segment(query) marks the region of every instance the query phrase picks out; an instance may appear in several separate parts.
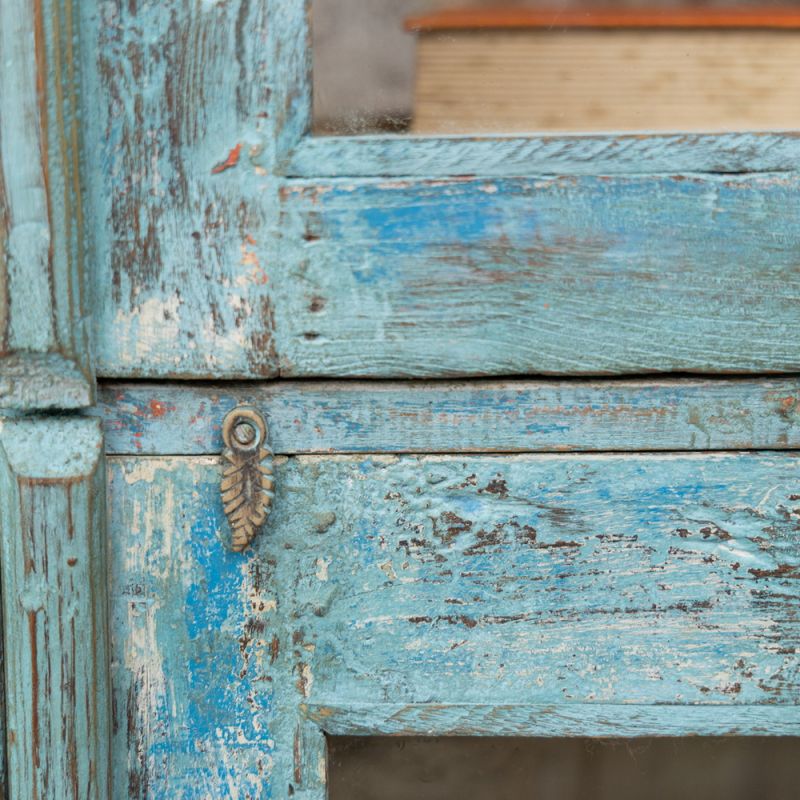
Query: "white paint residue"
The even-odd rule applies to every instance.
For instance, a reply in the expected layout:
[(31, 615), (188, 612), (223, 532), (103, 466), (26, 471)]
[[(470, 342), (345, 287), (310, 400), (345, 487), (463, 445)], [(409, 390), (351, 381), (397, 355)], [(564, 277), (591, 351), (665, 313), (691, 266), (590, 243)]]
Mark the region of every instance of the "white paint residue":
[(128, 604), (127, 621), (127, 635), (124, 642), (123, 659), (124, 665), (138, 685), (138, 689), (135, 693), (136, 730), (147, 731), (152, 729), (154, 722), (163, 716), (163, 708), (167, 706), (167, 681), (162, 667), (163, 659), (158, 646), (156, 617), (160, 610), (160, 604), (155, 598), (145, 602), (133, 602)]
[(224, 734), (221, 728), (217, 728), (215, 731), (217, 741), (214, 749), (219, 763), (223, 765), (227, 790), (226, 796), (233, 800), (237, 800), (241, 797), (239, 789), (239, 782), (238, 777), (240, 772), (241, 766), (238, 762), (238, 755), (241, 751), (236, 748), (229, 748), (226, 743)]
[(174, 493), (174, 483), (170, 480), (152, 485), (146, 496), (142, 517), (143, 531), (139, 540), (133, 550), (134, 564), (125, 566), (130, 572), (145, 553), (148, 561), (147, 568), (151, 575), (163, 581), (171, 580), (182, 562), (181, 554), (174, 551), (174, 536), (176, 522), (178, 518), (175, 506)]
[(332, 559), (326, 559), (320, 558), (316, 560), (316, 576), (319, 581), (328, 581), (328, 569)]
[(115, 324), (127, 329), (126, 339), (132, 346), (133, 352), (132, 357), (144, 361), (151, 355), (154, 344), (156, 350), (163, 341), (180, 341), (181, 335), (179, 312), (181, 301), (176, 295), (164, 298), (159, 296), (147, 299), (129, 312), (119, 309), (116, 314)]
[(310, 666), (306, 664), (301, 664), (300, 667), (301, 684), (304, 697), (307, 698), (310, 696), (313, 683), (313, 674)]
[(764, 507), (770, 500), (771, 496), (774, 492), (782, 487), (780, 484), (769, 489), (756, 506), (755, 509), (759, 514), (764, 514)]
[(391, 561), (388, 561), (378, 565), (381, 570), (386, 576), (392, 580), (397, 580), (397, 575), (394, 569)]
[(141, 482), (152, 484), (155, 482), (155, 478), (157, 471), (165, 468), (164, 459), (143, 457), (130, 458), (126, 460), (122, 473), (125, 480), (128, 485), (132, 485)]

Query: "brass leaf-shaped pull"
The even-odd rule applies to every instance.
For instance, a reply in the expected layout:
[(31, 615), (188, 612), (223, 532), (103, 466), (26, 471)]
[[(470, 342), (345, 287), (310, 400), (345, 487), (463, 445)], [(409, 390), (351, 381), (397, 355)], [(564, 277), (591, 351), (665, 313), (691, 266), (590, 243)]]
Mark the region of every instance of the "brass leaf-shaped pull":
[(223, 421), (222, 434), (225, 447), (223, 455), (227, 462), (223, 472), (221, 491), (224, 510), (233, 531), (232, 550), (241, 552), (248, 547), (269, 513), (273, 496), (272, 452), (267, 443), (267, 425), (262, 415), (254, 408), (247, 406), (239, 406), (229, 412)]

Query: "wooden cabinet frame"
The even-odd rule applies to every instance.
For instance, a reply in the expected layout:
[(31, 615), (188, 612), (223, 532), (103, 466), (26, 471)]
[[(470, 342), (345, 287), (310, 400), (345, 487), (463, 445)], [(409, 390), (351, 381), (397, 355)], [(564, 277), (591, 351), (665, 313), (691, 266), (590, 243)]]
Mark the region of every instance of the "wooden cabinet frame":
[[(592, 449), (581, 437), (632, 452), (653, 439), (655, 449), (796, 448), (797, 379), (661, 384), (651, 409), (645, 388), (594, 384), (485, 386), (479, 398), (472, 385), (435, 384), (445, 428), (427, 429), (429, 404), (396, 423), (392, 440), (346, 415), (355, 409), (374, 422), (390, 396), (405, 403), (416, 385), (393, 383), (348, 399), (352, 385), (236, 388), (223, 402), (207, 387), (105, 385), (101, 410), (93, 409), (95, 376), (102, 379), (245, 380), (290, 377), (434, 378), (549, 374), (567, 377), (667, 372), (800, 372), (800, 333), (794, 284), (800, 233), (799, 138), (797, 133), (458, 137), (311, 137), (308, 13), (302, 0), (232, 0), (226, 3), (8, 0), (0, 6), (0, 66), (10, 63), (21, 84), (0, 75), (0, 402), (7, 411), (0, 428), (5, 672), (9, 723), (31, 727), (8, 731), (8, 797), (146, 797), (175, 780), (187, 799), (251, 782), (249, 791), (321, 799), (325, 794), (324, 733), (524, 733), (616, 735), (741, 732), (798, 733), (795, 703), (689, 705), (679, 720), (666, 707), (603, 704), (564, 711), (557, 703), (317, 702), (306, 670), (314, 646), (284, 618), (268, 633), (267, 566), (275, 588), (292, 591), (267, 534), (262, 548), (235, 563), (214, 538), (223, 521), (212, 497), (222, 406), (253, 391), (293, 425), (306, 419), (305, 438), (287, 435), (276, 452), (287, 457), (328, 453), (332, 471), (343, 454), (496, 451), (504, 453)], [(174, 552), (163, 539), (141, 558), (119, 559), (128, 516), (117, 517), (106, 558), (103, 456), (97, 413), (111, 420), (109, 475), (126, 488), (112, 516), (138, 504), (137, 486), (164, 488), (147, 475), (176, 461), (174, 489), (184, 498), (166, 524), (187, 551), (184, 575), (212, 593), (170, 608), (174, 680), (189, 693), (215, 681), (235, 722), (271, 682), (275, 701), (253, 741), (210, 725), (203, 732), (222, 768), (203, 785), (192, 771), (197, 755), (167, 708), (137, 707), (136, 682), (111, 713), (107, 653), (116, 647), (105, 621), (107, 579), (119, 607), (154, 615), (154, 590), (164, 586)], [(117, 772), (111, 795), (108, 732), (119, 735), (128, 702), (133, 723), (152, 712), (163, 725), (162, 763), (181, 741), (179, 776), (150, 767), (151, 741), (125, 740), (128, 772)], [(237, 631), (244, 654), (255, 630), (264, 666), (250, 694), (226, 662), (214, 673), (213, 646)], [(528, 290), (536, 278), (576, 287), (597, 263), (592, 304), (547, 319), (550, 304)], [(506, 403), (509, 391), (534, 414), (554, 420), (553, 400), (564, 401), (571, 420), (563, 433), (538, 434), (511, 415), (486, 424), (485, 409)], [(440, 270), (460, 237), (479, 255), (469, 266), (479, 278), (470, 295), (447, 298), (470, 281)], [(795, 549), (784, 562), (740, 578), (774, 593), (796, 575)], [(626, 318), (625, 296), (646, 300), (660, 281), (676, 290), (652, 306), (649, 325)], [(188, 438), (181, 402), (197, 391), (205, 410), (192, 417), (201, 430)], [(688, 398), (698, 406), (662, 425), (641, 422)], [(720, 422), (719, 406), (758, 420), (749, 433)], [(183, 669), (191, 656), (212, 670), (190, 685)], [(425, 304), (416, 269), (431, 276), (438, 295)], [(47, 705), (31, 674), (60, 684)], [(480, 423), (470, 437), (451, 422), (458, 416)], [(92, 650), (78, 647), (76, 629), (94, 638)], [(121, 397), (143, 392), (128, 416)], [(214, 697), (202, 696), (202, 716), (217, 710)], [(251, 589), (264, 607), (247, 616)], [(181, 395), (174, 404), (157, 396), (156, 389)], [(530, 323), (523, 336), (508, 320)], [(296, 407), (315, 397), (304, 418)]]
[(800, 146), (797, 132), (675, 134), (614, 134), (491, 136), (311, 136), (311, 62), (309, 20), (300, 3), (288, 0), (275, 12), (284, 23), (272, 33), (281, 55), (276, 91), (282, 112), (276, 131), (275, 163), (279, 173), (289, 178), (372, 177), (408, 177), (439, 178), (478, 175), (485, 177), (568, 175), (674, 175), (684, 173), (736, 174), (759, 172), (795, 172)]

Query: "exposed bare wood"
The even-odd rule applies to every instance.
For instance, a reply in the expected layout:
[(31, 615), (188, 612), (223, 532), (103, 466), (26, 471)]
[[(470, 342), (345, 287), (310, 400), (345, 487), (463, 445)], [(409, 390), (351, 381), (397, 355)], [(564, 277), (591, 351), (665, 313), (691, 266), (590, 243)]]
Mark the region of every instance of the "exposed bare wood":
[(418, 44), (413, 129), (414, 134), (469, 134), (568, 131), (590, 133), (605, 131), (770, 131), (800, 128), (800, 114), (793, 99), (800, 95), (800, 31), (673, 29), (562, 30), (558, 25), (556, 29), (460, 31), (421, 35)]

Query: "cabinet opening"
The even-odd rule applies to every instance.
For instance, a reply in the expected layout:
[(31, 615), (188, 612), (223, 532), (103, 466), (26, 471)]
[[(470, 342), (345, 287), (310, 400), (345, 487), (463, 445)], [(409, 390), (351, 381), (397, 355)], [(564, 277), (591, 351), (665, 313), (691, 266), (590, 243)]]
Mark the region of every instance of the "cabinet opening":
[(795, 100), (800, 82), (800, 14), (795, 6), (777, 6), (756, 0), (744, 5), (726, 0), (712, 6), (661, 0), (632, 0), (622, 5), (568, 0), (312, 0), (314, 133), (319, 135), (408, 133), (420, 135), (688, 131), (719, 132), (796, 129), (800, 120)]
[(329, 800), (554, 800), (753, 800), (789, 800), (795, 798), (800, 780), (800, 737), (705, 737), (616, 739), (483, 737), (479, 738), (369, 737), (328, 737)]

